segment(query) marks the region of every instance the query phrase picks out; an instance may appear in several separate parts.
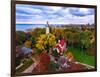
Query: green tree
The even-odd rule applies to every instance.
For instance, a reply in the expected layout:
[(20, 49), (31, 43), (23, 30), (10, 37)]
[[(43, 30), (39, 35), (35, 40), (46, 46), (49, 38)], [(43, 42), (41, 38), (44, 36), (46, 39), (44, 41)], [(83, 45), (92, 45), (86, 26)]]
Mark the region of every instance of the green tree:
[(40, 36), (40, 34), (45, 34), (45, 28), (37, 28), (33, 30), (30, 34), (35, 37), (36, 37), (36, 38)]
[(26, 38), (25, 33), (26, 32), (21, 31), (17, 31), (16, 34), (16, 41), (17, 45), (22, 45), (26, 39), (25, 36)]
[(91, 41), (90, 36), (91, 38), (92, 32), (88, 31), (82, 31), (81, 33), (80, 31), (79, 38), (79, 42), (82, 48), (82, 52), (84, 48), (86, 49), (90, 48), (92, 44)]

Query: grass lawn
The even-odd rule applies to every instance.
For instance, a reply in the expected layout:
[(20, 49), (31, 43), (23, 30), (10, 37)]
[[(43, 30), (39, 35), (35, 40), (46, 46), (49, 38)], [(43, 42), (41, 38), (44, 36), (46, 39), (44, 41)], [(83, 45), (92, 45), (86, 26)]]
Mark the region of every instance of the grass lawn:
[(87, 53), (81, 52), (83, 51), (78, 48), (75, 48), (69, 47), (68, 50), (70, 53), (71, 51), (76, 61), (87, 64), (93, 66), (95, 66), (95, 56), (91, 56), (86, 54)]

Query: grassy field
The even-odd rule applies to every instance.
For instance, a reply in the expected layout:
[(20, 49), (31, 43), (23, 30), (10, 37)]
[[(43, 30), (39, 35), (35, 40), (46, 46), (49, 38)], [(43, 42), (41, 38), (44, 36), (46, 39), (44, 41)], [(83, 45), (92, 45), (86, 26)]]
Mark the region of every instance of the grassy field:
[(95, 56), (92, 56), (88, 55), (80, 50), (79, 48), (75, 48), (69, 47), (68, 50), (70, 53), (71, 51), (76, 61), (87, 64), (93, 66), (95, 66)]

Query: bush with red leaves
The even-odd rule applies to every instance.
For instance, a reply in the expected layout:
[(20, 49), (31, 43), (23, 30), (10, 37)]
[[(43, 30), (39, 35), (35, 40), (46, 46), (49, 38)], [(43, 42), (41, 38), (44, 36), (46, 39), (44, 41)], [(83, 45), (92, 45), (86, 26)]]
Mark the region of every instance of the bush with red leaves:
[(50, 58), (50, 57), (47, 52), (43, 51), (39, 56), (38, 54), (38, 59), (39, 61), (38, 60), (36, 67), (32, 70), (35, 72), (47, 72), (49, 68)]

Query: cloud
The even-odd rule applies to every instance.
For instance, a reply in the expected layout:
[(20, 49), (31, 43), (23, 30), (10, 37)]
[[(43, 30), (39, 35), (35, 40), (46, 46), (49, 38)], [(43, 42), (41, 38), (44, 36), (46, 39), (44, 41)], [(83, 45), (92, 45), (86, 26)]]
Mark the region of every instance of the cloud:
[(80, 16), (93, 15), (94, 13), (94, 9), (84, 8), (73, 8), (69, 9), (69, 11), (72, 15), (79, 16)]
[(51, 23), (56, 24), (71, 24), (69, 23), (74, 24), (72, 23), (76, 24), (74, 23), (78, 24), (83, 23), (85, 24), (90, 23), (94, 23), (94, 9), (86, 8), (82, 8), (66, 7), (50, 6), (34, 5), (27, 5), (23, 4), (20, 4), (16, 5), (16, 24), (38, 24), (38, 23), (41, 24), (45, 24), (47, 20), (48, 21)]

